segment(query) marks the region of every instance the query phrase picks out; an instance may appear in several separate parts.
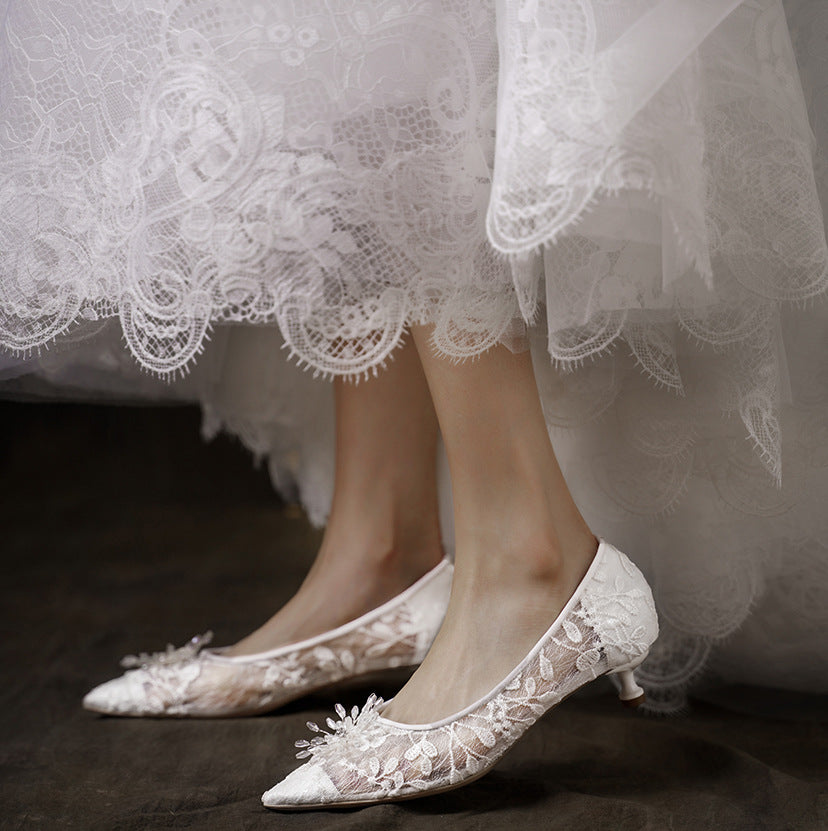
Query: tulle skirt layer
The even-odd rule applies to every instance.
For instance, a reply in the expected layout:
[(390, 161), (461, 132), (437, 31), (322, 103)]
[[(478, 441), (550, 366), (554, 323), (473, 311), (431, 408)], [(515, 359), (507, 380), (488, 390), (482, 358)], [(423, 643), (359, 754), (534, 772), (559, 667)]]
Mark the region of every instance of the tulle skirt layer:
[(230, 429), (267, 460), (278, 488), (301, 499), (316, 522), (325, 520), (332, 482), (332, 395), (326, 375), (362, 376), (383, 366), (412, 322), (433, 323), (433, 348), (456, 359), (479, 353), (496, 343), (532, 351), (548, 425), (575, 495), (595, 530), (626, 548), (652, 577), (665, 626), (644, 674), (658, 707), (673, 708), (706, 667), (730, 678), (814, 689), (828, 687), (824, 645), (828, 476), (828, 253), (821, 204), (826, 204), (828, 11), (817, 2), (701, 0), (452, 0), (272, 2), (12, 2), (0, 34), (0, 339), (6, 390), (71, 389), (113, 396), (176, 397), (203, 403), (206, 433)]

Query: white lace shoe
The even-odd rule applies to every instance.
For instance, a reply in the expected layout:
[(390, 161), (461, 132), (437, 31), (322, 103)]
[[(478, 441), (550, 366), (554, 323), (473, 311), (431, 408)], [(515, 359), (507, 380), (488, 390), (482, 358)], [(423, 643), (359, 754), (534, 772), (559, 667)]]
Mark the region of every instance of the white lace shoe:
[(617, 673), (621, 682), (621, 700), (635, 705), (643, 700), (643, 691), (636, 685), (633, 671), (644, 659), (659, 630), (651, 590), (637, 567), (622, 553), (602, 540), (592, 565), (563, 611), (527, 656), (494, 690), (462, 711), (436, 723), (409, 725), (382, 718), (383, 700), (372, 696), (361, 711), (355, 707), (349, 714), (337, 704), (338, 722), (328, 718), (329, 733), (310, 723), (309, 727), (319, 734), (310, 741), (298, 741), (299, 757), (311, 759), (262, 796), (267, 808), (290, 810), (364, 805), (442, 792), (463, 785), (485, 774), (542, 715), (580, 687), (601, 675)]
[(444, 617), (454, 568), (447, 558), (410, 587), (378, 608), (338, 628), (300, 642), (261, 653), (236, 656), (224, 655), (225, 650), (204, 648), (213, 635), (197, 636), (178, 650), (169, 645), (166, 652), (125, 657), (121, 665), (134, 668), (122, 675), (91, 690), (83, 700), (84, 708), (107, 715), (173, 717), (221, 717), (251, 715), (269, 711), (330, 684), (397, 667), (415, 666), (421, 663)]

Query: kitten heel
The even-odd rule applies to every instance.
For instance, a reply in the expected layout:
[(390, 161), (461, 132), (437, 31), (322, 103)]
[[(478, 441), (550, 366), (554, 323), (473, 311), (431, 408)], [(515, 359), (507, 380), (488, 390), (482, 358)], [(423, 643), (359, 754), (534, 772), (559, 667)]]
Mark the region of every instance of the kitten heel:
[(645, 696), (644, 691), (636, 682), (633, 669), (628, 669), (616, 672), (620, 684), (619, 699), (624, 706), (631, 708), (636, 708), (642, 704), (645, 700)]

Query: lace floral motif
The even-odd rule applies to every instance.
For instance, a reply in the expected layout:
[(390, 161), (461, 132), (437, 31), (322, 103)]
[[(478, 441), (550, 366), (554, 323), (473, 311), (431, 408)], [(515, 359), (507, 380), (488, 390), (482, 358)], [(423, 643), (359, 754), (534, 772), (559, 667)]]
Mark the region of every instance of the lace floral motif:
[[(644, 192), (662, 206), (641, 209), (640, 220), (659, 213), (675, 240), (658, 287), (641, 284), (641, 225), (631, 241), (622, 224), (609, 236), (600, 227), (549, 253), (547, 310), (560, 316), (550, 328), (550, 352), (560, 362), (580, 361), (624, 337), (647, 372), (676, 389), (683, 387), (670, 340), (627, 319), (637, 308), (672, 308), (680, 328), (707, 343), (754, 346), (742, 309), (776, 298), (800, 300), (826, 289), (825, 253), (813, 183), (808, 133), (780, 4), (768, 0), (726, 13), (740, 4), (699, 1), (677, 30), (653, 0), (507, 0), (481, 4), (458, 0), (385, 1), (369, 8), (333, 0), (318, 7), (286, 2), (265, 7), (235, 0), (218, 11), (209, 2), (177, 0), (112, 8), (93, 0), (76, 4), (32, 4), (10, 10), (3, 33), (4, 79), (3, 183), (0, 339), (9, 347), (23, 351), (117, 311), (130, 349), (145, 367), (168, 374), (190, 365), (216, 322), (278, 323), (292, 353), (326, 374), (355, 374), (383, 362), (411, 320), (434, 320), (438, 349), (454, 356), (473, 354), (514, 332), (513, 320), (535, 316), (541, 282), (493, 254), (481, 223), (488, 208), (490, 237), (505, 252), (519, 254), (571, 232), (589, 202), (613, 213), (612, 194)], [(775, 393), (769, 388), (740, 407), (749, 429), (778, 476), (778, 452), (768, 420)], [(655, 51), (649, 73), (627, 59), (656, 31), (678, 43), (668, 56)], [(496, 156), (493, 144), (495, 91), (501, 78)], [(742, 50), (742, 65), (723, 59), (736, 42)], [(495, 11), (504, 36), (495, 39)]]
[(173, 374), (191, 364), (215, 322), (277, 323), (298, 359), (328, 374), (354, 374), (383, 363), (411, 319), (444, 319), (442, 337), (460, 352), (478, 350), (498, 340), (516, 310), (504, 293), (509, 269), (489, 250), (481, 221), (488, 195), (497, 63), (493, 7), (464, 0), (413, 0), (402, 5), (388, 0), (362, 7), (345, 0), (317, 4), (228, 2), (219, 9), (210, 0), (173, 0), (115, 8), (98, 0), (75, 3), (36, 3), (10, 9), (2, 33), (4, 118), (0, 136), (0, 342), (16, 351), (34, 349), (74, 327), (118, 313), (129, 348), (142, 365), (159, 374)]

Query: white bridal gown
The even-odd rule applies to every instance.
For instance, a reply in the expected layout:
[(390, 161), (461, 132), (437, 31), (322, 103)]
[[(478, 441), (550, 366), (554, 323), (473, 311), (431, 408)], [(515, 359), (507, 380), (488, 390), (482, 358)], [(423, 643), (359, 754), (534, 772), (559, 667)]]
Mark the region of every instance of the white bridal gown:
[(593, 529), (631, 553), (653, 582), (664, 630), (642, 674), (656, 708), (678, 707), (687, 689), (707, 677), (810, 690), (828, 690), (825, 638), (828, 546), (828, 260), (821, 203), (828, 206), (828, 3), (819, 0), (623, 0), (0, 0), (0, 367), (5, 391), (200, 400), (206, 433), (232, 430), (267, 461), (278, 489), (300, 498), (315, 522), (323, 522), (330, 498), (332, 463), (332, 375), (362, 375), (383, 365), (413, 320), (435, 323), (434, 348), (456, 358), (478, 353), (497, 342), (532, 351), (548, 423), (571, 486)]

